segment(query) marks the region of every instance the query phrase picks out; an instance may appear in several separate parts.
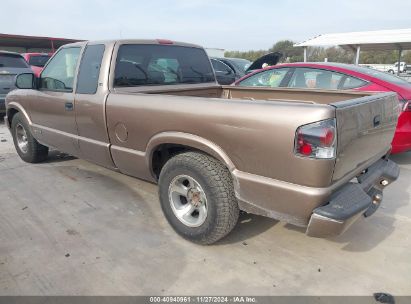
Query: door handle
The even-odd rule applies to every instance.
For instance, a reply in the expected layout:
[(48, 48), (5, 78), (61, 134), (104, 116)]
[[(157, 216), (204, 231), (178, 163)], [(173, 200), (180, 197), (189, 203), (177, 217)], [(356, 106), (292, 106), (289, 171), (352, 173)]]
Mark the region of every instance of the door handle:
[(66, 102), (65, 105), (65, 110), (68, 111), (72, 111), (73, 109), (73, 103), (71, 102)]

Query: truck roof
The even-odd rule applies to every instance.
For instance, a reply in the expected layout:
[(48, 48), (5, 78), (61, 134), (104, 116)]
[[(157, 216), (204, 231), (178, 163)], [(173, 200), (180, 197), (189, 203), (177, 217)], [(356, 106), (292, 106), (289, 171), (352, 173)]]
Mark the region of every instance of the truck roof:
[(79, 46), (79, 45), (94, 44), (108, 44), (112, 43), (112, 44), (116, 43), (123, 44), (149, 44), (170, 45), (181, 46), (199, 48), (203, 48), (202, 46), (190, 43), (188, 43), (176, 41), (165, 39), (113, 39), (109, 40), (92, 40), (72, 43), (70, 44), (66, 44), (62, 47)]

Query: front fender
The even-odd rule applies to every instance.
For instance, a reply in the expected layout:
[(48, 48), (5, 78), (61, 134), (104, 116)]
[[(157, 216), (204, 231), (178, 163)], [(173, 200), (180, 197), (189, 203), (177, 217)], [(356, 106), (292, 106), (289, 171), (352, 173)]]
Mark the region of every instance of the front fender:
[(12, 101), (10, 102), (6, 102), (6, 115), (5, 120), (8, 127), (9, 128), (10, 128), (12, 115), (13, 110), (20, 112), (24, 116), (30, 127), (32, 126), (32, 122), (27, 112), (22, 105), (16, 102)]

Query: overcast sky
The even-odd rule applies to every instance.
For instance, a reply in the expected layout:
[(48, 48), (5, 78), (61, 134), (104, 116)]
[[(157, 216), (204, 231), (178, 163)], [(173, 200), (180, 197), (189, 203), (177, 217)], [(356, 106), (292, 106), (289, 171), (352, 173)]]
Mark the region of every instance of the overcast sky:
[(291, 0), (287, 1), (263, 0), (117, 0), (39, 0), (33, 1), (3, 0), (1, 4), (0, 33), (59, 37), (84, 39), (135, 38), (164, 38), (195, 43), (208, 47), (222, 48), (229, 50), (267, 49), (275, 42), (281, 39), (289, 39), (299, 42), (323, 33), (405, 28), (411, 28), (411, 0), (309, 0)]

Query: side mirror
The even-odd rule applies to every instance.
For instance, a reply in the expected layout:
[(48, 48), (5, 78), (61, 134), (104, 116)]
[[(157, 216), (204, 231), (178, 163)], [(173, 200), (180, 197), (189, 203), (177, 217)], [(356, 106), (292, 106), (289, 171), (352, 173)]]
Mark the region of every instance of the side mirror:
[(22, 73), (24, 74), (20, 74), (16, 77), (15, 86), (20, 89), (35, 89), (35, 77), (33, 73)]

